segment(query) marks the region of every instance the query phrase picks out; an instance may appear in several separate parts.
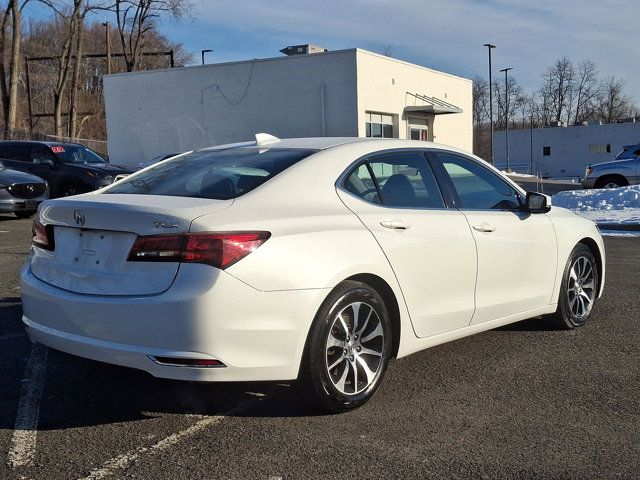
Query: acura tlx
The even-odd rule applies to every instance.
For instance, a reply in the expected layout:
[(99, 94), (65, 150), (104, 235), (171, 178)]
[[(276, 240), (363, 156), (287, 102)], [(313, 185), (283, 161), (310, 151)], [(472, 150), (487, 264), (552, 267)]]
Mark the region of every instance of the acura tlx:
[(389, 360), (468, 335), (540, 315), (560, 328), (571, 329), (585, 325), (604, 286), (605, 250), (595, 223), (552, 205), (549, 196), (525, 191), (481, 159), (454, 148), (428, 142), (354, 138), (281, 139), (259, 133), (255, 141), (186, 152), (144, 169), (96, 192), (41, 203), (33, 227), (33, 247), (21, 271), (23, 320), (31, 340), (89, 359), (141, 369), (157, 377), (197, 381), (297, 381), (308, 398), (323, 410), (338, 412), (358, 407), (371, 398), (380, 385)]

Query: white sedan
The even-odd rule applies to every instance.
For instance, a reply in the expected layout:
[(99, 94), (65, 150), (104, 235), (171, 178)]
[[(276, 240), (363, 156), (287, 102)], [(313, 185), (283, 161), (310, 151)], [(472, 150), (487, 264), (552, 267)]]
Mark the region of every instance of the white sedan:
[(342, 138), (279, 139), (259, 133), (257, 142), (193, 151), (142, 170), (98, 192), (43, 202), (34, 223), (33, 247), (21, 272), (24, 323), (32, 340), (75, 355), (147, 371), (157, 377), (198, 381), (250, 381), (298, 379), (311, 400), (328, 411), (343, 411), (363, 405), (379, 387), (389, 360), (458, 338), (543, 314), (561, 328), (584, 326), (604, 285), (605, 250), (596, 224), (551, 204), (547, 196), (525, 192), (482, 160), (457, 149), (431, 143), (397, 140)]

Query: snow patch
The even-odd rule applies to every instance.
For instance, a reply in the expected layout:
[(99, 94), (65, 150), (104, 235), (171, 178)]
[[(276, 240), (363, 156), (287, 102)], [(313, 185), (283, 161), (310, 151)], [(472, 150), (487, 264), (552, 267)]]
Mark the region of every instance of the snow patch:
[(640, 224), (640, 184), (612, 189), (596, 189), (564, 191), (552, 196), (552, 205), (569, 209), (580, 215), (599, 223)]

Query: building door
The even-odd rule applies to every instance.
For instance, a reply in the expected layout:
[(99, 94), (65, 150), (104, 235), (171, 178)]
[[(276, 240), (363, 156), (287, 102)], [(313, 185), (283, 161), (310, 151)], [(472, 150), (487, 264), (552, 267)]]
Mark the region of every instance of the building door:
[(407, 138), (411, 140), (429, 141), (429, 130), (427, 121), (427, 117), (408, 117), (407, 123), (408, 127)]

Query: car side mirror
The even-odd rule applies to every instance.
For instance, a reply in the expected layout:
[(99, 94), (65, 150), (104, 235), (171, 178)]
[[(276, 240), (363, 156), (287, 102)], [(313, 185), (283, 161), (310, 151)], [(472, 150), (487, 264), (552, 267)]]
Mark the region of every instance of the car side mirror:
[(523, 210), (530, 213), (534, 214), (539, 213), (546, 213), (550, 211), (551, 207), (551, 197), (540, 193), (534, 192), (526, 192), (526, 198), (525, 205), (523, 205)]

